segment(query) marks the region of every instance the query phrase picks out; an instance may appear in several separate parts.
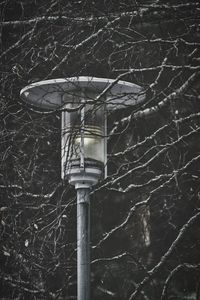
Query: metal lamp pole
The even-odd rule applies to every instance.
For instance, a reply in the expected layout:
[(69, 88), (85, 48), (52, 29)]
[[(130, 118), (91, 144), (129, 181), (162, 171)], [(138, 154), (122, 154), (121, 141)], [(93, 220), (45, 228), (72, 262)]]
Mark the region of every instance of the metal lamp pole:
[[(54, 79), (37, 82), (23, 88), (20, 93), (22, 99), (32, 106), (46, 111), (58, 109), (65, 107), (66, 109), (62, 113), (62, 146), (61, 150), (62, 170), (62, 179), (67, 179), (70, 184), (74, 185), (77, 192), (77, 288), (78, 300), (90, 300), (90, 203), (89, 196), (90, 188), (97, 183), (102, 173), (102, 167), (106, 160), (106, 127), (104, 133), (104, 147), (101, 135), (101, 127), (100, 123), (93, 124), (85, 118), (84, 111), (81, 115), (81, 133), (80, 142), (72, 140), (76, 145), (69, 144), (71, 134), (69, 130), (73, 131), (72, 120), (68, 111), (67, 113), (67, 108), (74, 108), (74, 105), (80, 106), (84, 102), (87, 109), (87, 98), (90, 106), (92, 100), (98, 99), (97, 104), (103, 103), (107, 110), (116, 110), (130, 106), (134, 106), (140, 103), (145, 99), (145, 95), (142, 91), (141, 87), (133, 83), (104, 78), (86, 77), (78, 77)], [(87, 145), (89, 139), (93, 141), (93, 145)], [(78, 145), (79, 150), (77, 151), (77, 143)], [(98, 119), (101, 114), (101, 111), (98, 116)], [(76, 117), (80, 117), (77, 113)]]
[(78, 288), (77, 291), (78, 295), (78, 299), (85, 300), (90, 300), (90, 209), (89, 188), (78, 188), (77, 191), (77, 284)]
[(82, 171), (78, 173), (78, 169), (75, 168), (70, 171), (71, 172), (69, 182), (74, 185), (77, 193), (77, 300), (90, 300), (90, 196), (90, 192), (91, 186), (95, 185), (101, 175), (101, 170), (97, 168), (93, 168), (85, 167)]

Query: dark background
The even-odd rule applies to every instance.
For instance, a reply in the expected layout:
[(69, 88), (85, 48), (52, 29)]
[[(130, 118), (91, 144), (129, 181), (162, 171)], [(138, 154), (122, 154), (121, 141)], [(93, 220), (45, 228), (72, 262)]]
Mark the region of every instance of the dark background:
[(76, 299), (76, 197), (74, 189), (60, 179), (60, 114), (56, 112), (47, 113), (34, 111), (20, 100), (19, 93), (25, 85), (44, 79), (79, 76), (92, 76), (126, 80), (141, 85), (146, 93), (145, 102), (137, 107), (129, 107), (108, 116), (108, 126), (111, 133), (108, 142), (108, 178), (100, 182), (91, 192), (92, 268), (91, 273), (92, 299), (130, 299), (161, 300), (200, 299), (199, 256), (200, 245), (199, 224), (200, 220), (199, 203), (200, 144), (199, 133), (200, 129), (199, 94), (200, 30), (199, 17), (200, 5), (198, 1), (66, 1), (62, 0), (38, 1), (7, 0), (1, 2), (1, 84), (0, 95), (1, 137), (0, 141), (1, 237), (0, 262), (0, 299)]

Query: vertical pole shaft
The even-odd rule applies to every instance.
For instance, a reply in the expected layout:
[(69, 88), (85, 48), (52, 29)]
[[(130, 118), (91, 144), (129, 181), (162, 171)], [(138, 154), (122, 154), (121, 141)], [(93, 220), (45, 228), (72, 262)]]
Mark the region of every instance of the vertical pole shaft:
[(90, 211), (89, 192), (89, 188), (78, 188), (77, 191), (77, 288), (78, 300), (90, 300)]

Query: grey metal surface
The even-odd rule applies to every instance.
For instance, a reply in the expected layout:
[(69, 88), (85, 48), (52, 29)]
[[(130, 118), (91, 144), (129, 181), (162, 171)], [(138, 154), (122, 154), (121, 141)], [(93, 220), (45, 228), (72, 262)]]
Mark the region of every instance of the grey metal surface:
[(129, 82), (123, 81), (116, 81), (112, 79), (91, 77), (85, 76), (79, 76), (81, 77), (76, 77), (55, 79), (47, 80), (34, 83), (31, 84), (22, 89), (20, 93), (22, 99), (27, 102), (31, 105), (36, 107), (40, 109), (50, 110), (57, 109), (68, 103), (73, 103), (75, 97), (81, 98), (85, 97), (86, 99), (95, 100), (99, 95), (103, 93), (101, 100), (105, 102), (108, 110), (113, 110), (121, 108), (125, 108), (127, 106), (134, 106), (143, 101), (144, 101), (145, 96), (140, 86)]
[(77, 296), (77, 300), (90, 300), (90, 213), (89, 188), (81, 188), (77, 190)]

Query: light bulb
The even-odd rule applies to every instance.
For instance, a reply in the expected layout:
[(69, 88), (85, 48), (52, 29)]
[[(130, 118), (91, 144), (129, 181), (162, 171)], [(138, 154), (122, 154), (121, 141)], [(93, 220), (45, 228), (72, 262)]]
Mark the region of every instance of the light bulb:
[[(102, 137), (94, 135), (88, 135), (88, 134), (83, 136), (83, 151), (85, 159), (89, 158), (103, 162), (104, 162), (104, 140)], [(76, 157), (80, 156), (81, 148), (81, 138), (79, 134), (74, 140), (74, 150)]]
[[(85, 137), (84, 135), (83, 139), (84, 143), (84, 146), (88, 146), (95, 143), (96, 142), (97, 144), (97, 140), (95, 138), (91, 137)], [(77, 137), (75, 140), (75, 142), (76, 144), (80, 144), (81, 142), (81, 137)]]

